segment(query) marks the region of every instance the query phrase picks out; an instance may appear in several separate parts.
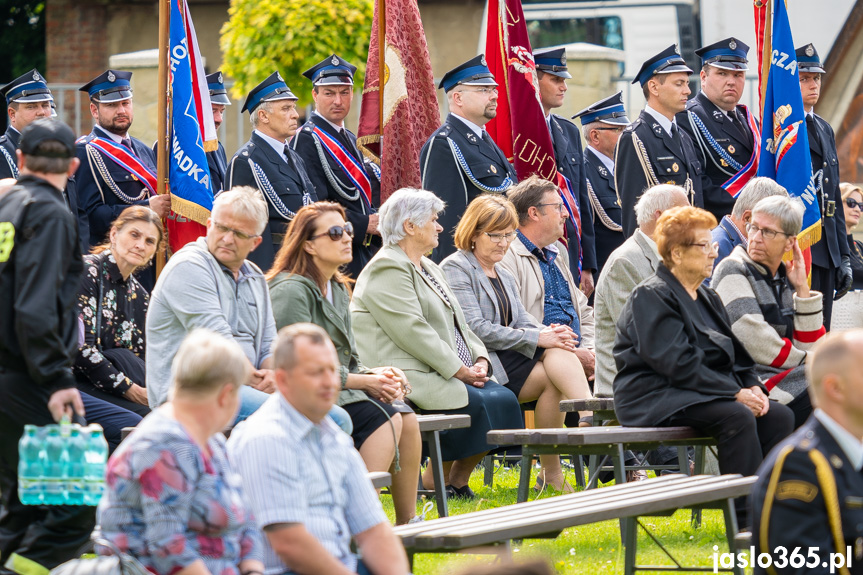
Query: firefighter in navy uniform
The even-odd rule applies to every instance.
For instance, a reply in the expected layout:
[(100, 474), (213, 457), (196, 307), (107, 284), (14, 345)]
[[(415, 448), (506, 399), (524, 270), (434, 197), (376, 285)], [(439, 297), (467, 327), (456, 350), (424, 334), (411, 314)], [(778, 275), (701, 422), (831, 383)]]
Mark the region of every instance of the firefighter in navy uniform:
[(239, 185), (250, 186), (261, 191), (269, 207), (269, 221), (263, 232), (263, 242), (247, 257), (265, 271), (272, 266), (276, 253), (281, 246), (289, 223), (300, 208), (317, 200), (315, 189), (307, 174), (303, 160), (287, 143), (296, 132), (298, 115), (296, 108), (297, 97), (293, 94), (278, 72), (274, 73), (250, 91), (241, 111), (250, 112), (254, 129), (250, 139), (233, 157), (229, 165), (225, 188), (230, 189)]
[(852, 273), (845, 224), (844, 211), (841, 200), (839, 166), (835, 135), (831, 126), (813, 110), (820, 96), (821, 78), (825, 72), (817, 52), (811, 43), (795, 50), (806, 119), (808, 138), (818, 201), (821, 212), (821, 239), (811, 246), (812, 267), (811, 272), (812, 289), (820, 291), (824, 298), (824, 323), (826, 330), (830, 330), (833, 302), (846, 294), (852, 286)]
[(584, 162), (594, 230), (597, 267), (597, 279), (610, 254), (625, 241), (622, 231), (621, 220), (622, 215), (614, 180), (614, 151), (622, 132), (630, 123), (625, 111), (622, 99), (622, 91), (591, 105), (574, 115), (572, 119), (579, 118), (582, 125), (582, 132), (588, 144), (584, 152)]
[[(819, 406), (803, 426), (773, 449), (758, 470), (758, 480), (752, 490), (753, 537), (756, 553), (771, 553), (774, 564), (773, 569), (755, 568), (754, 573), (792, 574), (863, 573), (863, 445), (860, 440), (863, 430), (863, 330), (853, 330), (827, 335), (808, 357), (807, 372), (813, 404)], [(774, 567), (782, 554), (776, 547), (785, 547), (786, 560), (798, 546), (807, 564), (804, 568)], [(831, 569), (831, 554), (840, 553), (846, 568)]]
[[(215, 126), (217, 132), (221, 125), (226, 109), (231, 103), (224, 85), (222, 72), (218, 71), (206, 76)], [(218, 149), (206, 153), (210, 176), (211, 188), (215, 196), (224, 189), (224, 184), (227, 168), (226, 152), (221, 142), (218, 142)]]
[(358, 138), (344, 126), (344, 119), (350, 112), (353, 96), (353, 75), (357, 68), (334, 53), (302, 74), (312, 82), (315, 110), (293, 139), (291, 146), (303, 159), (310, 179), (315, 187), (319, 200), (328, 200), (340, 203), (345, 209), (347, 220), (352, 223), (355, 233), (352, 246), (353, 259), (346, 267), (351, 277), (356, 278), (381, 244), (376, 209), (380, 204), (380, 181), (371, 163), (366, 163), (356, 144)]
[(739, 103), (743, 93), (749, 46), (732, 37), (698, 49), (695, 53), (702, 59), (701, 80), (701, 91), (687, 103), (686, 110), (677, 115), (678, 125), (691, 137), (699, 152), (701, 164), (707, 177), (703, 191), (704, 208), (714, 214), (718, 222), (731, 213), (735, 198), (721, 186), (746, 167), (759, 145), (753, 132), (747, 108)]
[(0, 138), (0, 179), (9, 178), (17, 179), (18, 173), (16, 152), (21, 132), (30, 123), (36, 119), (52, 117), (53, 96), (44, 78), (37, 70), (33, 69), (0, 89), (0, 93), (6, 100), (9, 124), (5, 132)]
[(551, 136), (558, 171), (568, 179), (572, 189), (572, 195), (577, 201), (581, 224), (580, 235), (580, 243), (572, 240), (578, 236), (575, 229), (575, 222), (567, 217), (565, 225), (570, 264), (570, 268), (576, 276), (576, 270), (581, 270), (581, 277), (576, 277), (582, 291), (589, 297), (593, 293), (598, 268), (596, 254), (594, 224), (591, 212), (584, 163), (584, 154), (578, 128), (570, 121), (556, 114), (551, 114), (551, 110), (562, 106), (567, 87), (566, 80), (572, 77), (567, 68), (565, 52), (564, 48), (535, 50), (533, 54), (537, 72), (541, 102)]
[(677, 127), (675, 116), (684, 110), (690, 93), (688, 82), (691, 71), (673, 45), (644, 62), (633, 83), (641, 84), (647, 103), (637, 120), (624, 130), (617, 145), (615, 157), (615, 184), (621, 202), (623, 234), (628, 238), (637, 227), (634, 207), (637, 200), (646, 189), (658, 184), (674, 184), (685, 188), (691, 205), (703, 208), (702, 183), (702, 168), (693, 143), (689, 136)]
[(482, 193), (503, 193), (518, 180), (516, 172), (503, 153), (482, 126), (495, 117), (497, 106), (497, 84), (485, 61), (484, 55), (479, 55), (444, 74), (439, 86), (446, 92), (450, 112), (442, 126), (433, 132), (421, 149), (420, 160), (422, 188), (433, 192), (447, 204), (439, 219), (443, 231), (439, 236), (439, 246), (433, 251), (432, 259), (438, 262), (455, 251), (452, 235), (469, 202)]

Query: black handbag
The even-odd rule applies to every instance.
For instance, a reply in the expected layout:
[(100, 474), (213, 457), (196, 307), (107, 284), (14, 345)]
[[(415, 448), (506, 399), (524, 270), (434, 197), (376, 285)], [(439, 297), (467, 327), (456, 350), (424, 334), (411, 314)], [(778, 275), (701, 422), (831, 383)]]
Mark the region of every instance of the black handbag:
[(139, 561), (129, 554), (123, 553), (112, 543), (103, 537), (94, 537), (93, 542), (96, 546), (100, 545), (106, 547), (111, 551), (112, 555), (100, 555), (93, 557), (82, 557), (65, 562), (50, 571), (50, 575), (152, 575)]

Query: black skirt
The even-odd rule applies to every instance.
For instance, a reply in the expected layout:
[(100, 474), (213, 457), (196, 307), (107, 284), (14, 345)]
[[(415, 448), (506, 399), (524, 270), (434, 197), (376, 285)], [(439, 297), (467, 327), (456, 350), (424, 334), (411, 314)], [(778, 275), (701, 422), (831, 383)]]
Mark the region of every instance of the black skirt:
[(515, 350), (502, 350), (496, 352), (499, 359), (508, 378), (508, 383), (505, 385), (518, 397), (528, 377), (544, 353), (545, 349), (538, 346), (537, 347), (533, 356), (529, 357)]
[(341, 406), (348, 412), (353, 424), (353, 431), (351, 435), (354, 441), (355, 447), (358, 451), (371, 434), (384, 424), (390, 424), (390, 419), (400, 411), (391, 405), (370, 397), (366, 399)]

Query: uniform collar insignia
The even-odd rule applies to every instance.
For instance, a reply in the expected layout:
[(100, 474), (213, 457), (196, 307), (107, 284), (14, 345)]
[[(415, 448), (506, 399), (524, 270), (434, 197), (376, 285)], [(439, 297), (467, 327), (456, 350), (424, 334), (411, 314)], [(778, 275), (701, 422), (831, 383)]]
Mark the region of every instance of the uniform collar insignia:
[(604, 166), (599, 166), (598, 169), (599, 173), (603, 176), (607, 176), (609, 174)]
[(721, 119), (724, 115), (721, 111), (717, 110), (713, 110), (712, 112), (714, 119)]

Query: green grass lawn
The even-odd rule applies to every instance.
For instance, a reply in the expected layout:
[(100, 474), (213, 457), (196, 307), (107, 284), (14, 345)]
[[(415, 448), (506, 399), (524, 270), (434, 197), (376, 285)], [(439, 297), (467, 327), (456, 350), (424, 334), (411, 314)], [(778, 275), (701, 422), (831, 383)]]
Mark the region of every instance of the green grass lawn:
[[(516, 561), (531, 559), (544, 559), (560, 574), (614, 574), (623, 572), (624, 561), (617, 520), (567, 529), (555, 540), (525, 540), (519, 545), (513, 545), (513, 556)], [(682, 509), (670, 517), (648, 517), (641, 520), (683, 565), (713, 567), (713, 546), (718, 544), (720, 553), (727, 552), (722, 514), (719, 510), (705, 510), (701, 527), (695, 530), (690, 523), (691, 513)], [(516, 503), (518, 476), (518, 468), (497, 468), (493, 489), (484, 487), (482, 470), (475, 471), (469, 484), (478, 496), (475, 501), (449, 500), (450, 515), (454, 515)], [(448, 575), (454, 573), (469, 572), (472, 565), (487, 565), (500, 559), (492, 554), (476, 555), (454, 554), (420, 554), (416, 558), (413, 572), (417, 575)], [(674, 565), (639, 527), (638, 564)], [(382, 495), (383, 507), (392, 521), (394, 517), (391, 499), (388, 495)], [(427, 519), (437, 518), (437, 509), (427, 514)], [(543, 493), (540, 497), (554, 497), (548, 493)], [(570, 473), (569, 482), (575, 483)], [(537, 496), (531, 491), (530, 499)]]

